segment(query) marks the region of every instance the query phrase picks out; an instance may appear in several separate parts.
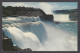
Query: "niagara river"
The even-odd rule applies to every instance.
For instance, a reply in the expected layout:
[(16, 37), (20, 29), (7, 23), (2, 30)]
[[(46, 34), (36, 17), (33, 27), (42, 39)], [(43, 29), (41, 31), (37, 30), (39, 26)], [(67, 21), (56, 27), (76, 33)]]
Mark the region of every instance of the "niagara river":
[(77, 22), (61, 22), (58, 24), (53, 23), (55, 22), (45, 21), (40, 19), (38, 15), (37, 17), (32, 16), (28, 17), (29, 16), (21, 16), (17, 17), (6, 17), (2, 18), (2, 29), (4, 32), (5, 36), (6, 36), (12, 40), (14, 47), (15, 45), (22, 49), (25, 49), (30, 48), (34, 51), (77, 51), (77, 29), (78, 25), (77, 27)]

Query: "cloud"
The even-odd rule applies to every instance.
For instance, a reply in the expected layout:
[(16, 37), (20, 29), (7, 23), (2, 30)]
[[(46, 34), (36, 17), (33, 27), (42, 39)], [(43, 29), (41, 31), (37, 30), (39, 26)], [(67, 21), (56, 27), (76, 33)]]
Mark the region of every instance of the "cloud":
[[(46, 13), (47, 14), (53, 14), (53, 12), (51, 12), (57, 8), (59, 7), (57, 5), (53, 5), (49, 3), (44, 2), (40, 2), (42, 3), (39, 3), (39, 8), (43, 9)], [(57, 3), (52, 3), (55, 4)]]
[(26, 5), (23, 3), (16, 3), (12, 6), (17, 6), (17, 7), (21, 6), (22, 7)]
[(71, 7), (69, 6), (63, 6), (63, 8), (67, 7)]
[(14, 6), (20, 7), (18, 6), (23, 7), (36, 7), (33, 5), (31, 5), (23, 3), (18, 2), (13, 4), (10, 6), (16, 7)]
[(39, 3), (39, 8), (43, 9), (47, 14), (51, 14), (52, 12), (51, 11), (53, 8), (53, 6), (49, 4), (44, 2), (45, 3), (41, 2), (43, 3)]

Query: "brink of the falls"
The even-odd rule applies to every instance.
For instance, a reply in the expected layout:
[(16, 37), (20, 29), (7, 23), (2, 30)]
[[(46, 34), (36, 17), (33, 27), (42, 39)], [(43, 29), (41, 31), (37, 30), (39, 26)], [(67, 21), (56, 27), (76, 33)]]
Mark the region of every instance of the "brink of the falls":
[[(60, 27), (65, 28), (66, 25), (66, 28), (72, 29), (73, 28), (68, 28), (73, 24), (67, 23), (62, 23), (62, 25), (60, 25), (61, 23), (60, 24), (56, 24), (52, 22), (46, 21), (41, 21), (39, 17), (31, 17), (25, 16), (21, 16), (19, 17), (9, 17), (5, 19), (6, 18), (1, 19), (3, 20), (2, 23), (3, 24), (2, 27), (4, 28), (2, 28), (4, 32), (5, 36), (6, 36), (11, 39), (12, 39), (13, 44), (17, 46), (22, 49), (25, 49), (30, 48), (34, 51), (77, 51), (77, 35), (74, 34), (74, 35), (70, 33), (68, 33), (65, 29), (65, 32), (63, 28), (62, 30)], [(66, 16), (68, 17), (67, 14)], [(75, 24), (76, 26), (76, 23)]]

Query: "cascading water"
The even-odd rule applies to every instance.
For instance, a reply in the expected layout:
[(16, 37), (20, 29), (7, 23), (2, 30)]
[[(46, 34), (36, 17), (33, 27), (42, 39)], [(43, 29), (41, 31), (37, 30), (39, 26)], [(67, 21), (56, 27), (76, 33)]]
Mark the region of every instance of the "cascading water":
[(41, 44), (39, 40), (36, 35), (31, 32), (24, 32), (26, 33), (23, 32), (19, 29), (15, 27), (8, 27), (10, 28), (5, 28), (3, 29), (5, 33), (6, 36), (12, 39), (14, 45), (16, 45), (21, 48), (24, 49), (28, 48), (32, 48), (34, 50), (38, 49), (38, 46), (39, 48)]
[[(57, 28), (53, 25), (56, 25), (50, 22), (43, 22), (43, 24), (45, 27), (47, 33), (47, 37), (48, 37), (47, 41), (45, 41), (44, 45), (43, 43), (44, 47), (42, 47), (38, 50), (47, 51), (76, 51), (77, 49), (77, 35), (74, 35), (66, 32), (58, 28)], [(58, 27), (60, 27), (59, 25)]]
[[(72, 35), (73, 34), (68, 34), (68, 33), (61, 30), (55, 27), (53, 22), (51, 22), (45, 21), (47, 22), (43, 21), (42, 20), (41, 22), (39, 17), (32, 17), (34, 18), (30, 17), (30, 18), (26, 16), (27, 17), (22, 16), (24, 17), (13, 18), (9, 17), (7, 20), (7, 18), (3, 18), (3, 28), (4, 34), (8, 37), (12, 39), (13, 44), (23, 49), (28, 48), (30, 48), (34, 51), (76, 51), (77, 49), (77, 37)], [(10, 21), (11, 20), (13, 21)]]
[[(15, 17), (17, 18), (13, 17), (14, 18), (10, 17), (9, 17), (5, 19), (4, 17), (3, 22), (4, 20), (3, 25), (3, 30), (5, 35), (11, 39), (12, 39), (14, 45), (15, 45), (23, 49), (30, 48), (33, 50), (37, 50), (40, 45), (41, 47), (41, 43), (43, 43), (47, 38), (46, 34), (47, 34), (44, 27), (41, 22), (39, 17), (30, 17), (30, 18), (26, 16), (27, 17), (22, 16), (24, 17)], [(6, 20), (6, 21), (5, 22), (5, 20)], [(12, 21), (11, 22), (11, 20), (12, 20)], [(24, 22), (24, 20), (25, 20), (25, 21)]]
[(69, 14), (54, 14), (54, 20), (56, 21), (65, 22), (69, 22), (70, 21), (69, 16)]

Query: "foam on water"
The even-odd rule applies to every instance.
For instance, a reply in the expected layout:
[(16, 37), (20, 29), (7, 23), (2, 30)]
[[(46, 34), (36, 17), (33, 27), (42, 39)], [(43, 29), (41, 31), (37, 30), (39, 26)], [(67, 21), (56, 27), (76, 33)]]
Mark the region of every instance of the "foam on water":
[(69, 16), (69, 14), (54, 14), (54, 19), (55, 21), (66, 22), (70, 21)]
[[(41, 45), (40, 41), (39, 40), (36, 36), (36, 35), (30, 32), (24, 32), (26, 33), (23, 32), (19, 29), (15, 27), (8, 27), (10, 28), (5, 28), (3, 29), (5, 33), (6, 36), (12, 39), (14, 45), (16, 45), (21, 48), (24, 49), (31, 48), (33, 50), (37, 50)], [(15, 33), (15, 31), (16, 31), (16, 32)]]
[(53, 24), (53, 22), (48, 22), (42, 21), (38, 20), (40, 21), (30, 22), (23, 22), (17, 23), (19, 22), (15, 23), (14, 22), (11, 24), (4, 24), (3, 29), (4, 32), (6, 36), (7, 36), (12, 39), (13, 44), (18, 46), (19, 47), (23, 49), (28, 48), (30, 48), (34, 51), (77, 51), (77, 36), (71, 34), (61, 30), (62, 29), (55, 28)]
[(43, 50), (48, 51), (77, 51), (77, 36), (71, 35), (73, 34), (69, 34), (59, 29), (58, 29), (51, 25), (48, 25), (48, 21), (47, 24), (45, 23), (42, 24), (44, 25), (47, 32), (48, 40), (47, 38), (47, 42), (46, 40), (44, 44), (43, 43), (44, 47), (41, 47), (39, 50), (45, 51)]
[[(77, 51), (77, 36), (71, 35), (73, 34), (68, 33), (56, 28), (52, 25), (52, 23), (47, 22), (47, 25), (46, 22), (44, 22), (40, 21), (40, 18), (38, 17), (33, 17), (21, 16), (19, 17), (11, 18), (9, 17), (8, 19), (2, 18), (3, 28), (3, 32), (4, 30), (5, 35), (12, 39), (14, 45), (16, 45), (21, 48), (23, 49), (28, 48), (30, 48), (34, 51)], [(45, 3), (39, 3), (39, 7), (38, 5), (39, 8), (43, 9), (43, 11), (47, 14), (53, 14), (53, 17), (54, 15), (54, 20), (57, 21), (68, 22), (69, 20), (69, 15), (60, 14), (56, 15), (54, 14), (53, 13), (54, 8), (58, 6), (53, 5), (55, 6), (53, 8), (53, 6), (49, 4), (44, 2)], [(45, 41), (42, 40), (46, 39), (45, 40)], [(39, 21), (41, 22), (36, 22)], [(47, 7), (44, 7), (45, 6)], [(42, 41), (44, 42), (41, 42)]]
[(16, 23), (29, 22), (40, 21), (40, 20), (39, 16), (35, 17), (33, 16), (30, 17), (26, 16), (20, 16), (18, 17), (8, 17), (2, 18), (2, 23), (5, 24), (9, 24)]

